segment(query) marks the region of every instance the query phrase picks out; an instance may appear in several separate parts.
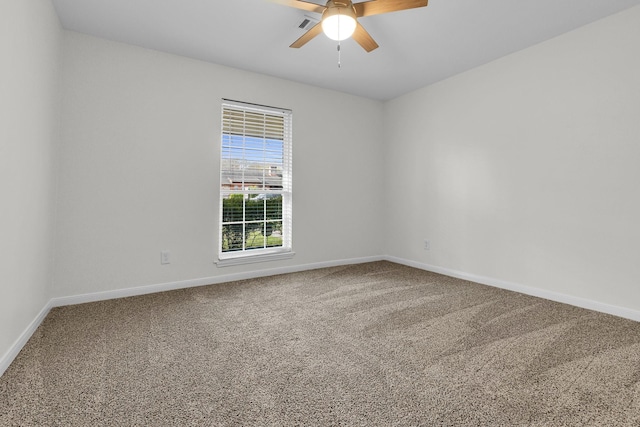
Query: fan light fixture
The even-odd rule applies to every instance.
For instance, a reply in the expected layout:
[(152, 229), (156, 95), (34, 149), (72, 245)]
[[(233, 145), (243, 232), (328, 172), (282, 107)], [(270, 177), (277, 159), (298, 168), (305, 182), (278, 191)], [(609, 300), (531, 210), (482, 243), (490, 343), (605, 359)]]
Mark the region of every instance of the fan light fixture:
[(322, 14), (322, 22), (312, 26), (289, 47), (294, 48), (300, 48), (319, 35), (324, 32), (327, 37), (338, 41), (338, 53), (340, 49), (340, 41), (351, 37), (367, 52), (371, 52), (379, 47), (377, 43), (356, 19), (392, 12), (423, 7), (428, 5), (428, 0), (326, 0), (326, 5), (322, 6), (316, 2), (320, 0), (271, 0), (269, 1), (313, 13)]
[(352, 6), (350, 7), (345, 3), (329, 1), (322, 17), (322, 27), (323, 31), (328, 38), (337, 41), (341, 41), (347, 39), (353, 35), (357, 25), (355, 12)]

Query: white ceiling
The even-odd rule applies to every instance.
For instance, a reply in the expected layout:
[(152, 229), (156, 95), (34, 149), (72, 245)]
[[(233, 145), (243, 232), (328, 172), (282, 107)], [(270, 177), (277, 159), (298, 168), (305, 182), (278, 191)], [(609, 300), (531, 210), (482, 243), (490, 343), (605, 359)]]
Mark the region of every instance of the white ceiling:
[(322, 87), (380, 100), (387, 100), (548, 39), (627, 8), (640, 4), (640, 0), (431, 0), (428, 7), (363, 18), (359, 20), (381, 47), (368, 54), (353, 40), (342, 41), (342, 69), (337, 67), (336, 43), (321, 35), (299, 50), (287, 47), (304, 32), (297, 27), (304, 15), (304, 11), (261, 0), (53, 0), (64, 28), (113, 40)]

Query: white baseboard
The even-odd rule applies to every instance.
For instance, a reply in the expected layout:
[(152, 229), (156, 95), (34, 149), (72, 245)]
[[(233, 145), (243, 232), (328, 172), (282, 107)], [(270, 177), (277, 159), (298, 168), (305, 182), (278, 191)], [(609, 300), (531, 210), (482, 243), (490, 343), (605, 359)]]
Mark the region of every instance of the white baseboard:
[(372, 256), (365, 257), (306, 264), (287, 267), (282, 267), (238, 273), (151, 285), (140, 286), (123, 289), (55, 298), (51, 299), (43, 308), (16, 341), (0, 359), (0, 376), (4, 373), (52, 308), (57, 307), (113, 299), (206, 285), (215, 284), (324, 268), (372, 262), (384, 260), (461, 279), (542, 298), (605, 313), (640, 322), (640, 311), (625, 308), (577, 297), (491, 278), (403, 259), (392, 256)]
[(587, 299), (564, 294), (542, 289), (496, 279), (431, 265), (403, 259), (391, 256), (386, 256), (382, 259), (392, 262), (420, 269), (482, 284), (486, 285), (546, 299), (608, 314), (640, 322), (640, 311), (630, 309), (603, 303)]
[(384, 258), (380, 256), (374, 256), (372, 257), (365, 257), (314, 263), (286, 267), (282, 267), (237, 273), (180, 281), (149, 285), (140, 286), (122, 289), (55, 298), (51, 300), (51, 307), (57, 307), (92, 302), (134, 296), (187, 288), (263, 277), (338, 266), (364, 263), (383, 260)]
[(194, 279), (151, 285), (140, 286), (122, 289), (54, 298), (48, 302), (20, 336), (0, 359), (0, 377), (4, 373), (27, 342), (52, 308), (57, 307), (120, 298), (187, 288), (249, 279), (310, 270), (347, 265), (379, 261), (384, 260), (382, 256), (365, 257), (305, 264), (288, 267), (283, 267)]
[(0, 376), (2, 376), (22, 349), (45, 318), (51, 309), (52, 307), (50, 300), (42, 309), (13, 344), (2, 356), (0, 359)]

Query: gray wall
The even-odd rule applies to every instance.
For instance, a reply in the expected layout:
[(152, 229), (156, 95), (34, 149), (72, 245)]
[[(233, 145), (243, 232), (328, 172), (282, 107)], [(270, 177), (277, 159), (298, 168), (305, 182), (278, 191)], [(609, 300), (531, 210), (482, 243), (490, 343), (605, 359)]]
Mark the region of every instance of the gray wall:
[(3, 0), (0, 4), (0, 271), (0, 362), (5, 359), (5, 354), (37, 316), (50, 298), (52, 247), (55, 187), (55, 154), (58, 136), (58, 72), (61, 29), (55, 12), (49, 1)]
[[(405, 261), (528, 286), (533, 289), (640, 312), (639, 277), (640, 199), (638, 195), (640, 152), (640, 6), (397, 99), (383, 103), (60, 30), (55, 13), (48, 1), (11, 0), (0, 3), (1, 52), (0, 143), (1, 230), (0, 363), (5, 361), (51, 299), (174, 282), (211, 279), (274, 268), (292, 269), (329, 262), (386, 255)], [(294, 111), (294, 259), (269, 263), (220, 268), (215, 266), (218, 212), (220, 105), (221, 97), (288, 108)], [(160, 250), (171, 249), (173, 263), (160, 266)], [(423, 239), (431, 240), (431, 251), (422, 250)]]
[[(64, 37), (62, 135), (55, 276), (55, 296), (66, 296), (204, 278), (269, 268), (288, 267), (382, 254), (381, 211), (377, 207), (382, 184), (382, 106), (380, 102), (135, 47), (67, 31)], [(218, 231), (219, 148), (221, 97), (293, 109), (293, 248), (296, 254), (292, 260), (220, 268), (216, 266)], [(160, 265), (160, 250), (171, 250), (172, 264)]]
[[(385, 106), (386, 159), (391, 174), (386, 195), (391, 199), (385, 218), (387, 253), (403, 259), (543, 290), (546, 295), (554, 293), (640, 311), (640, 244), (640, 119), (640, 7), (634, 8), (389, 102)], [(423, 239), (431, 240), (431, 251), (422, 249)]]

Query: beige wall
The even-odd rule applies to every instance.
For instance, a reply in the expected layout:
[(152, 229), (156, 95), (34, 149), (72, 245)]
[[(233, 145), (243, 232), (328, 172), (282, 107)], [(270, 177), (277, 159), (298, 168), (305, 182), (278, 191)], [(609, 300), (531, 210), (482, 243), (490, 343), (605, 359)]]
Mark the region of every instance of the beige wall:
[(58, 133), (58, 66), (61, 29), (55, 12), (49, 1), (1, 0), (0, 5), (0, 374), (8, 351), (44, 307), (50, 296), (52, 245), (55, 185), (55, 151)]
[[(626, 11), (392, 101), (385, 105), (386, 160), (390, 171), (386, 195), (390, 198), (385, 218), (388, 254), (410, 261), (527, 286), (549, 293), (557, 293), (640, 311), (640, 244), (640, 54), (640, 6)], [(423, 250), (423, 239), (431, 240), (431, 251)]]

